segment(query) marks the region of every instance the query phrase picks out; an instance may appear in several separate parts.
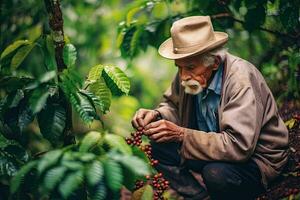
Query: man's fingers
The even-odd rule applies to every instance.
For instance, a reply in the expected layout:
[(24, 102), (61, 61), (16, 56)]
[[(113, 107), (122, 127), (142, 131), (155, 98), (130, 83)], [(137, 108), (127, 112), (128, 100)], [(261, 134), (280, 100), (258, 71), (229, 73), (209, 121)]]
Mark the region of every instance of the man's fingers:
[(167, 131), (161, 131), (163, 132), (159, 132), (151, 135), (149, 138), (155, 141), (159, 140), (159, 139), (164, 137), (169, 134), (168, 133)]
[(147, 125), (152, 121), (153, 121), (156, 116), (155, 115), (153, 111), (149, 112), (145, 115), (144, 120), (145, 127)]
[(137, 129), (139, 126), (139, 125), (136, 119), (136, 114), (135, 114), (131, 122), (132, 126)]
[(149, 130), (147, 129), (155, 128), (161, 126), (165, 124), (165, 120), (161, 120), (153, 122), (152, 122), (144, 127), (145, 131)]
[(147, 111), (143, 110), (139, 110), (136, 115), (136, 120), (139, 126), (140, 127), (144, 127), (145, 125), (144, 120), (145, 114), (146, 116)]
[(144, 130), (144, 134), (148, 136), (150, 136), (159, 132), (162, 132), (164, 130), (161, 126), (157, 126), (159, 127), (150, 128), (146, 130)]

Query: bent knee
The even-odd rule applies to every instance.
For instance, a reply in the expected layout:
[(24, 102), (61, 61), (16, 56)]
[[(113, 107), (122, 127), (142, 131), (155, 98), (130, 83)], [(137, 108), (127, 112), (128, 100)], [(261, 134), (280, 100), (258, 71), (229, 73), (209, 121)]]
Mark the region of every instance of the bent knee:
[(227, 164), (217, 163), (210, 163), (212, 164), (208, 164), (203, 168), (202, 173), (203, 178), (205, 185), (209, 188), (213, 187), (214, 190), (225, 190), (233, 187), (234, 186), (239, 186), (242, 182), (242, 180), (237, 176), (233, 173), (231, 171), (228, 166), (225, 165)]

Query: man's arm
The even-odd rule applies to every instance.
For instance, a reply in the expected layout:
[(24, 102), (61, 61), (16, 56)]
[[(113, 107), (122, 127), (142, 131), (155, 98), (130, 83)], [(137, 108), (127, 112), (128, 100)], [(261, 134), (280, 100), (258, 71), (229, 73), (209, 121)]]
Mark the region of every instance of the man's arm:
[(237, 90), (233, 93), (224, 108), (222, 115), (221, 128), (222, 132), (218, 133), (210, 133), (188, 129), (185, 130), (181, 152), (184, 158), (189, 159), (216, 160), (241, 161), (247, 160), (253, 153), (260, 133), (263, 113), (263, 108), (260, 102), (255, 98), (255, 94), (251, 85)]
[(206, 132), (184, 128), (163, 120), (151, 123), (145, 127), (145, 134), (149, 136), (152, 139), (158, 142), (182, 141), (182, 146), (181, 153), (184, 158), (189, 159), (214, 160), (233, 161), (243, 161), (248, 159), (252, 154), (255, 148), (261, 128), (263, 109), (261, 103), (256, 100), (252, 86), (247, 86), (236, 90), (231, 94), (229, 99), (224, 108), (222, 115), (221, 128), (222, 132), (218, 133), (212, 132)]

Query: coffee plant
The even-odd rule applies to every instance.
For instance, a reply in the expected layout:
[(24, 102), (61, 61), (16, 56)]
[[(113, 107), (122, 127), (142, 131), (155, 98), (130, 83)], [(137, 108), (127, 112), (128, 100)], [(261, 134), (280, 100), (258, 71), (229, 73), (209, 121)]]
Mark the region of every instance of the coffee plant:
[[(1, 94), (0, 105), (0, 169), (1, 197), (13, 199), (120, 199), (120, 189), (124, 186), (133, 191), (137, 179), (142, 178), (153, 173), (148, 164), (146, 156), (137, 148), (128, 146), (122, 137), (103, 130), (89, 132), (77, 143), (72, 128), (72, 111), (76, 112), (85, 124), (90, 124), (95, 120), (100, 120), (103, 125), (102, 117), (110, 108), (112, 96), (127, 95), (130, 89), (129, 79), (121, 69), (113, 65), (98, 65), (91, 67), (85, 82), (79, 74), (76, 65), (77, 52), (75, 47), (64, 34), (59, 1), (44, 0), (49, 15), (51, 34), (43, 33), (34, 40), (17, 40), (4, 49), (0, 57), (0, 90)], [(38, 127), (41, 136), (51, 144), (53, 150), (30, 155), (26, 145), (27, 128), (32, 125)], [(30, 54), (34, 51), (39, 53), (42, 61), (37, 68), (38, 73), (33, 73), (22, 65), (25, 59), (30, 59)], [(152, 187), (142, 194), (148, 198), (152, 198)]]

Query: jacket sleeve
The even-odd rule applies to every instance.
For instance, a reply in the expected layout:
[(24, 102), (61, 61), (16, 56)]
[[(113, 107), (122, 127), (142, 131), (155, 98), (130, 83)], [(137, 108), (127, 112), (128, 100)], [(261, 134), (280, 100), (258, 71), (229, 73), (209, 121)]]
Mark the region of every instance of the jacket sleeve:
[(166, 91), (163, 96), (163, 100), (162, 101), (155, 110), (156, 110), (161, 113), (162, 118), (172, 122), (176, 124), (178, 124), (179, 120), (178, 110), (179, 100), (179, 77), (178, 72), (177, 74), (173, 81), (171, 85)]
[(181, 152), (183, 158), (188, 159), (216, 160), (241, 162), (247, 160), (253, 153), (257, 142), (261, 127), (263, 110), (260, 102), (256, 100), (255, 93), (250, 85), (235, 90), (230, 94), (228, 99), (221, 114), (220, 130), (223, 130), (219, 133), (211, 132), (205, 132), (189, 129), (185, 129), (186, 133), (184, 136)]

